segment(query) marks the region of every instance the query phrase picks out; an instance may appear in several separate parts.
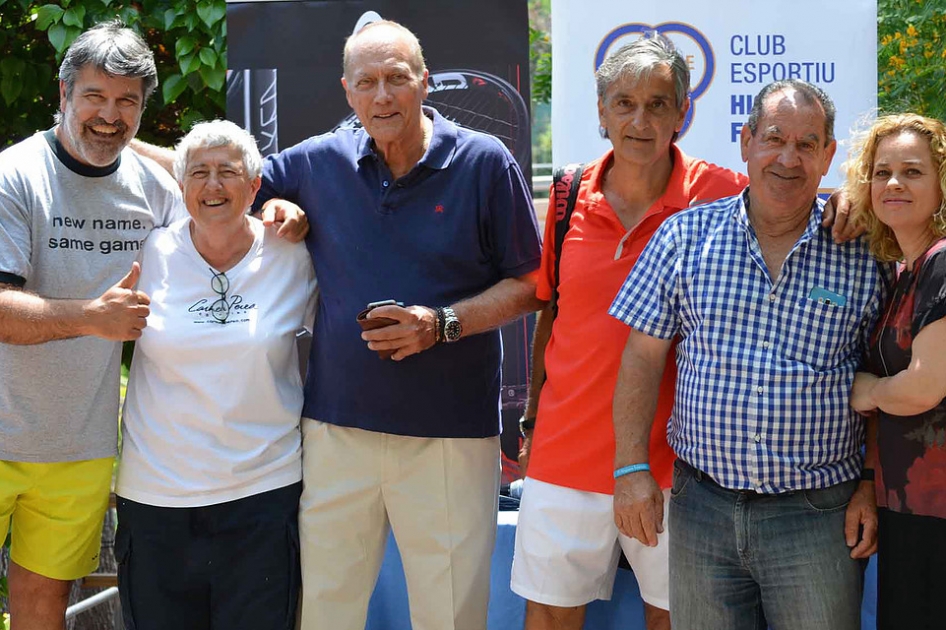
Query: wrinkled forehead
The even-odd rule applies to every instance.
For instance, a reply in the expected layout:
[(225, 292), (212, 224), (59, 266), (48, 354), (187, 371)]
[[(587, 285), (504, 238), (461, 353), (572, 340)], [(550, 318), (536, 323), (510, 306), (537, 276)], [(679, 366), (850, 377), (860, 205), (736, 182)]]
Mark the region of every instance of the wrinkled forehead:
[(349, 63), (345, 73), (353, 76), (357, 74), (374, 72), (381, 68), (391, 68), (402, 67), (410, 70), (413, 54), (413, 48), (405, 35), (392, 29), (379, 27), (357, 36), (349, 50)]
[(619, 96), (636, 96), (642, 98), (668, 98), (673, 102), (676, 94), (671, 69), (665, 64), (658, 64), (653, 66), (644, 68), (626, 68), (609, 83), (605, 91), (605, 98), (609, 99)]
[(823, 141), (825, 131), (826, 113), (818, 101), (802, 92), (791, 89), (785, 89), (768, 95), (762, 109), (762, 114), (758, 127), (763, 130), (773, 126), (782, 127), (789, 125), (796, 127), (806, 126), (812, 128), (811, 132)]
[(103, 93), (107, 92), (127, 96), (135, 97), (139, 99), (143, 98), (144, 90), (143, 78), (139, 77), (132, 77), (110, 74), (92, 64), (88, 63), (83, 66), (77, 74), (73, 86), (73, 92), (78, 91), (79, 94), (94, 93)]
[(187, 171), (200, 167), (225, 167), (244, 169), (242, 153), (238, 147), (232, 144), (214, 146), (204, 145), (194, 146), (188, 150), (185, 167)]

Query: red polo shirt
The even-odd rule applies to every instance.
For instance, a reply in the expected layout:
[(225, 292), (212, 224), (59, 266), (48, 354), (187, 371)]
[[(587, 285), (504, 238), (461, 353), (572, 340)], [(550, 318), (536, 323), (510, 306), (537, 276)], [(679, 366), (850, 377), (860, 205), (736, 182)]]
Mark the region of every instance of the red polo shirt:
[[(603, 172), (612, 159), (612, 150), (585, 167), (571, 224), (563, 245), (559, 290), (559, 309), (545, 353), (546, 381), (541, 392), (528, 476), (542, 481), (579, 490), (612, 494), (615, 446), (612, 419), (612, 399), (622, 354), (629, 332), (628, 327), (608, 315), (609, 306), (652, 235), (666, 218), (684, 208), (739, 193), (748, 183), (746, 176), (688, 156), (672, 144), (674, 167), (666, 190), (631, 231), (626, 231), (601, 190)], [(650, 444), (650, 466), (655, 479), (664, 488), (670, 487), (674, 455), (666, 440), (666, 429), (673, 404), (676, 373), (674, 351), (672, 347), (661, 384)], [(537, 295), (542, 300), (551, 299), (554, 280), (554, 220), (547, 221)]]

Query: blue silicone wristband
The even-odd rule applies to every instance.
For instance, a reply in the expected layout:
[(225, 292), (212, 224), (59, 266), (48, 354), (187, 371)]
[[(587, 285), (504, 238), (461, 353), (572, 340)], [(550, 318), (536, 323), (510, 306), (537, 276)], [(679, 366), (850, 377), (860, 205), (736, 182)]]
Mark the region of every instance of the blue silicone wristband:
[(632, 473), (644, 471), (649, 471), (650, 467), (648, 463), (641, 463), (639, 464), (635, 464), (622, 467), (614, 471), (614, 477), (615, 479)]

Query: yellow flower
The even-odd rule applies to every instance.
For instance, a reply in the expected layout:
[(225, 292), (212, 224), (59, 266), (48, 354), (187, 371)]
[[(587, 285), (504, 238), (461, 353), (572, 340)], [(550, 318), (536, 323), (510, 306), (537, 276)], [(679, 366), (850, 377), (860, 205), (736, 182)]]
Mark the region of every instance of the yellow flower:
[(911, 37), (915, 37), (919, 34), (917, 30), (912, 24), (908, 26), (907, 30), (907, 34)]

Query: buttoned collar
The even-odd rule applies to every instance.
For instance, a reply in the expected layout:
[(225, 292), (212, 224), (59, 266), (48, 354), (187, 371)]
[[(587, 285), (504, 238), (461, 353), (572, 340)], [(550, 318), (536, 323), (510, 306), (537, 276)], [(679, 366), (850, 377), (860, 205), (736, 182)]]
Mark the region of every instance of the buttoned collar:
[[(673, 164), (671, 174), (664, 192), (646, 212), (645, 217), (662, 211), (666, 209), (680, 210), (690, 206), (690, 189), (687, 176), (692, 159), (688, 156), (674, 143), (670, 147)], [(605, 172), (614, 159), (613, 149), (609, 149), (594, 166), (590, 176), (591, 188), (590, 192), (603, 197), (603, 180)]]
[[(457, 126), (443, 117), (437, 110), (428, 106), (423, 106), (423, 112), (433, 123), (432, 135), (427, 149), (418, 164), (434, 170), (443, 170), (449, 166), (456, 152), (458, 135)], [(361, 162), (364, 158), (371, 157), (375, 159), (379, 158), (372, 139), (362, 128), (357, 148), (356, 161)]]
[[(815, 238), (819, 234), (822, 229), (821, 223), (823, 218), (824, 201), (816, 196), (812, 204), (805, 230), (797, 241), (802, 242)], [(734, 219), (747, 230), (751, 233), (756, 233), (748, 217), (748, 207), (750, 206), (749, 187), (747, 187), (740, 196), (740, 200), (735, 209)]]

